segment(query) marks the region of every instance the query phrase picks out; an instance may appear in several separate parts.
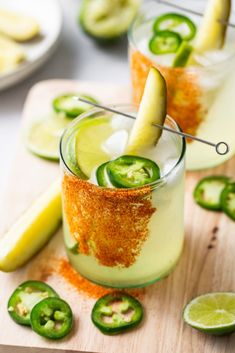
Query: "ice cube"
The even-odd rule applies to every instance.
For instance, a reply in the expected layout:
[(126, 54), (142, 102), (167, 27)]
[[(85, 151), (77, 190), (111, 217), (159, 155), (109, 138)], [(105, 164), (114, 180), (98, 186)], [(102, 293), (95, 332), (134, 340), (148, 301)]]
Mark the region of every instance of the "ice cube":
[(126, 144), (127, 146), (128, 136), (128, 132), (125, 130), (120, 130), (118, 131), (113, 133), (102, 145), (102, 149), (105, 153), (109, 154), (113, 158), (115, 158), (123, 154), (125, 150)]

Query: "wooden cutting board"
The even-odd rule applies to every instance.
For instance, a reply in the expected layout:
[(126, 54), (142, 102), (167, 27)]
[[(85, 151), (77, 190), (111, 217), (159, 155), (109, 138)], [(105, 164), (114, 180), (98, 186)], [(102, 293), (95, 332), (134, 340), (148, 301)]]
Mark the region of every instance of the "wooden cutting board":
[[(51, 260), (52, 268), (55, 258), (64, 256), (61, 230), (49, 243), (28, 265), (13, 273), (8, 274), (0, 273), (0, 352), (38, 353), (53, 352), (59, 353), (72, 351), (81, 352), (114, 353), (202, 353), (232, 353), (235, 349), (235, 335), (219, 338), (205, 335), (194, 330), (183, 323), (182, 316), (182, 310), (185, 304), (196, 295), (212, 291), (235, 291), (235, 224), (224, 215), (203, 210), (193, 203), (192, 191), (197, 181), (203, 176), (214, 173), (219, 173), (235, 176), (235, 158), (222, 166), (205, 172), (187, 173), (185, 197), (185, 244), (182, 257), (175, 271), (167, 278), (145, 289), (141, 299), (145, 309), (145, 319), (140, 328), (126, 334), (112, 337), (102, 335), (92, 324), (90, 318), (91, 309), (95, 301), (80, 293), (60, 276), (55, 274), (49, 276), (45, 271)], [(28, 328), (16, 325), (10, 318), (6, 309), (7, 301), (11, 293), (19, 283), (28, 279), (46, 279), (71, 306), (75, 317), (75, 324), (72, 334), (61, 342), (48, 341), (36, 335)], [(2, 204), (1, 219), (1, 234), (60, 173), (59, 166), (55, 163), (44, 161), (28, 153), (24, 147), (23, 142), (19, 141), (14, 164), (8, 182), (5, 199)], [(55, 80), (38, 83), (30, 92), (23, 111), (23, 122), (46, 114), (50, 111), (52, 98), (61, 93), (72, 91), (83, 92), (93, 95), (105, 104), (116, 103), (122, 103), (130, 101), (130, 96), (128, 87), (97, 83)]]

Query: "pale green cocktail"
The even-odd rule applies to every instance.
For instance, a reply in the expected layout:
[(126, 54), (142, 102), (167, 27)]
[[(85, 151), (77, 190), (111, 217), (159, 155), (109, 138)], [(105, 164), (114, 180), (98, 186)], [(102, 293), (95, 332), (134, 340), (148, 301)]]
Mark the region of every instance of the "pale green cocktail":
[[(63, 173), (63, 194), (64, 234), (67, 253), (72, 266), (82, 275), (92, 281), (106, 286), (122, 288), (144, 286), (162, 278), (171, 272), (178, 260), (182, 251), (184, 235), (183, 215), (184, 189), (184, 164), (185, 142), (181, 137), (164, 131), (156, 147), (150, 148), (140, 155), (156, 162), (160, 169), (160, 179), (148, 185), (141, 187), (129, 188), (101, 187), (97, 185), (96, 170), (103, 163), (124, 155), (133, 120), (99, 110), (94, 110), (76, 119), (64, 134), (61, 144), (61, 154)], [(174, 129), (178, 130), (176, 123), (168, 117), (165, 123)], [(120, 110), (134, 114), (134, 107), (119, 107)]]

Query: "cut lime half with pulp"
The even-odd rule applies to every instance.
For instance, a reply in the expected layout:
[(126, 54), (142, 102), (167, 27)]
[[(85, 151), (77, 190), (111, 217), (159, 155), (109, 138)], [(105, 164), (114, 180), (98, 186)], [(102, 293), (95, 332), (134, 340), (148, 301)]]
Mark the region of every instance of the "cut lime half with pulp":
[(235, 293), (231, 292), (216, 292), (202, 295), (193, 299), (184, 309), (183, 317), (186, 323), (195, 328), (206, 333), (217, 335), (229, 334), (235, 330)]
[(38, 156), (46, 159), (55, 160), (59, 160), (59, 145), (60, 139), (64, 131), (64, 130), (71, 121), (70, 119), (60, 116), (50, 116), (40, 120), (36, 121), (31, 124), (28, 129), (26, 133), (26, 146), (29, 150), (31, 152)]

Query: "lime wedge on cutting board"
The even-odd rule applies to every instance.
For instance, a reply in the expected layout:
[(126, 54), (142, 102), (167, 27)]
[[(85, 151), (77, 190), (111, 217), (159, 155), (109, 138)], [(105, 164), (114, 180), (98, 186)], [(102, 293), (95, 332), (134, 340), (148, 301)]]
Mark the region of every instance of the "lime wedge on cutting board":
[(152, 125), (152, 124), (156, 123), (164, 126), (164, 123), (166, 116), (167, 91), (165, 79), (156, 68), (152, 67), (149, 72), (146, 83), (142, 99), (139, 108), (138, 114), (130, 134), (128, 144), (126, 150), (126, 154), (136, 154), (140, 150), (150, 148), (157, 144), (162, 132), (162, 130)]
[(229, 333), (235, 331), (235, 293), (231, 292), (216, 292), (202, 295), (192, 300), (185, 308), (183, 315), (184, 321), (191, 326), (206, 333), (217, 335), (221, 335)]
[(26, 263), (33, 256), (45, 245), (60, 225), (62, 217), (61, 192), (60, 181), (57, 181), (34, 202), (11, 227), (0, 240), (0, 270), (6, 272), (14, 271), (15, 270)]
[(59, 160), (59, 145), (60, 139), (65, 129), (71, 121), (70, 119), (63, 116), (50, 116), (40, 120), (36, 121), (31, 124), (28, 129), (26, 133), (26, 146), (30, 152), (38, 156), (46, 159), (55, 160)]

